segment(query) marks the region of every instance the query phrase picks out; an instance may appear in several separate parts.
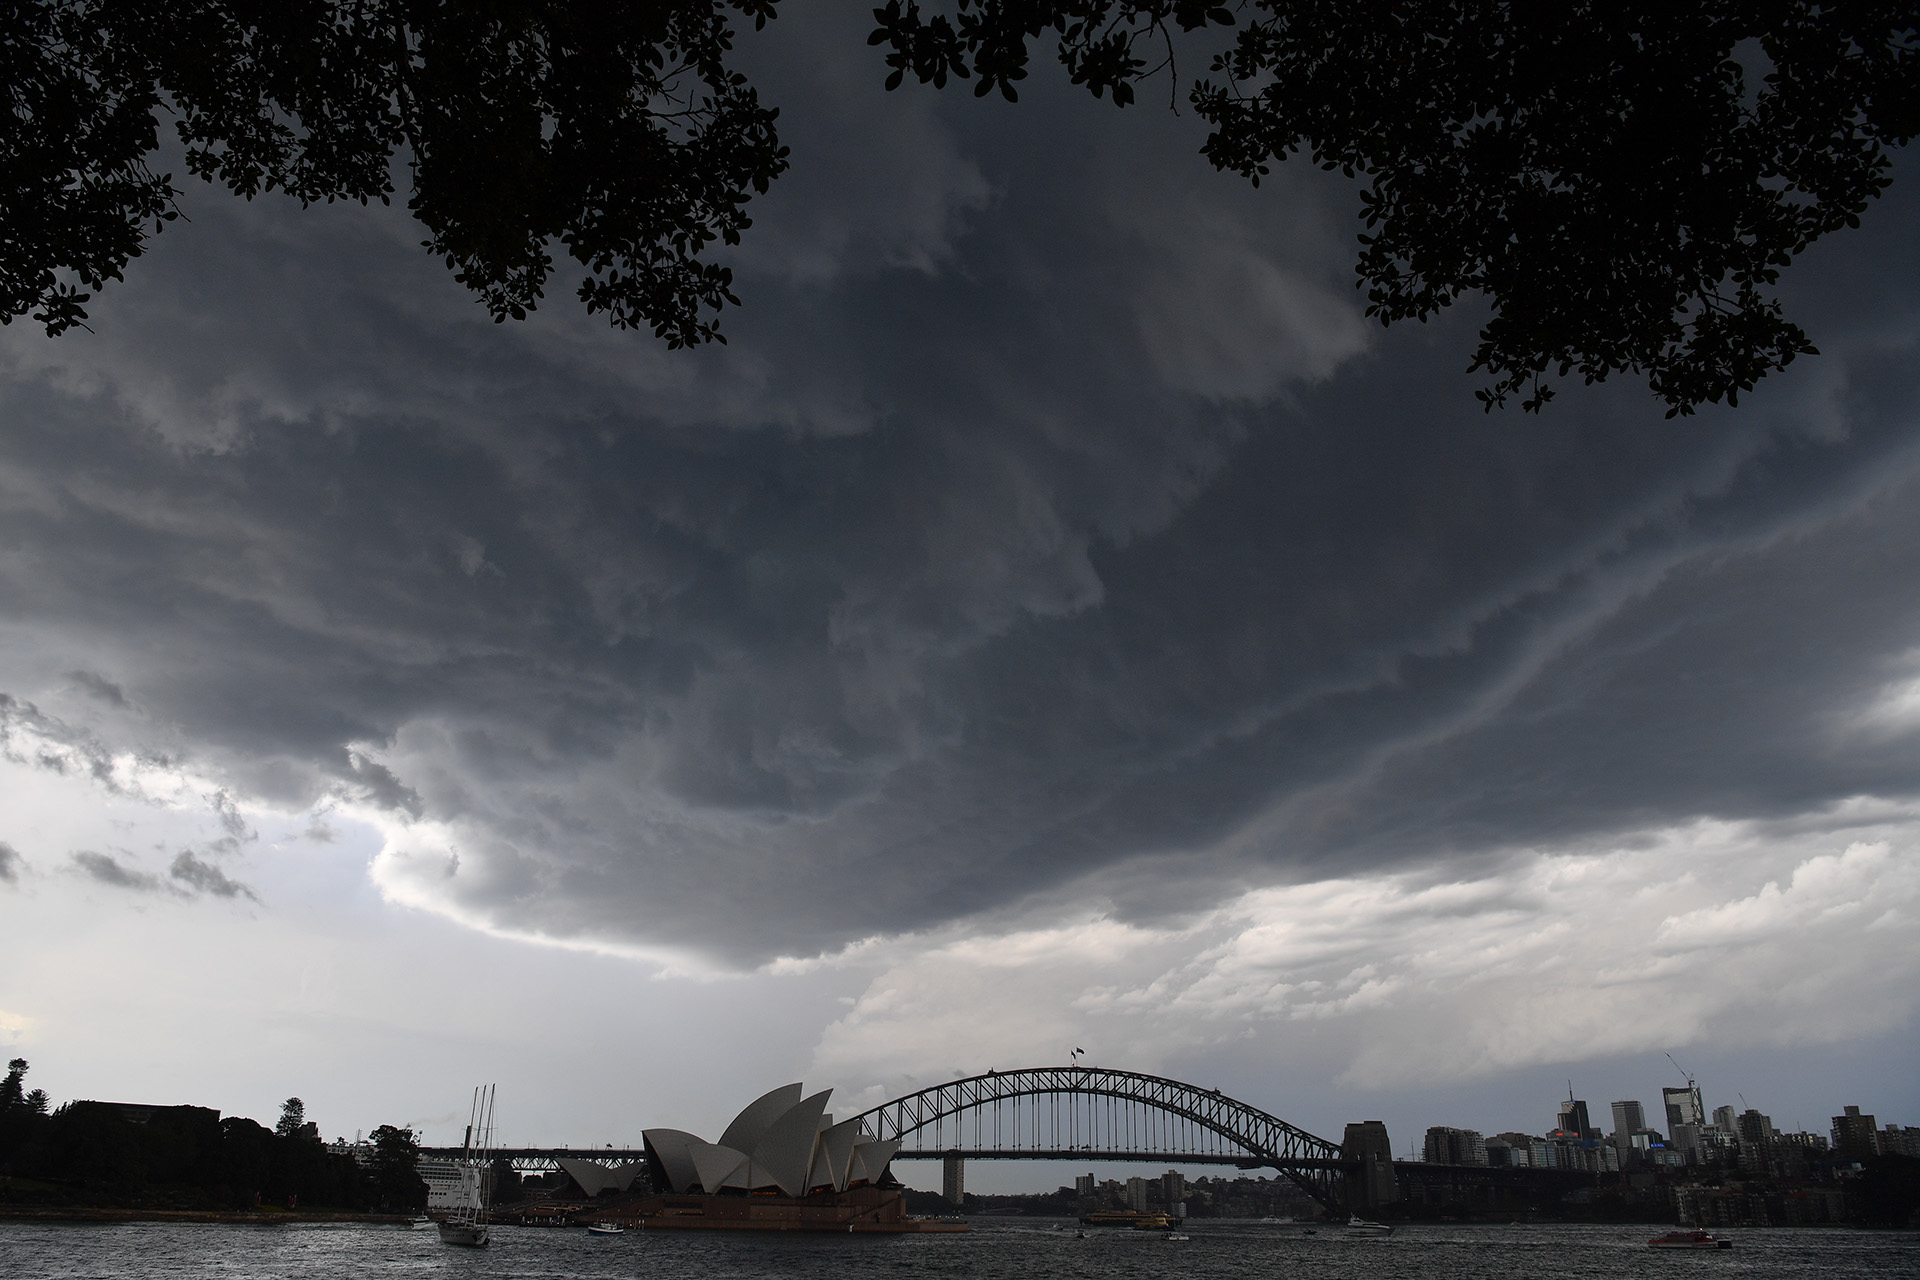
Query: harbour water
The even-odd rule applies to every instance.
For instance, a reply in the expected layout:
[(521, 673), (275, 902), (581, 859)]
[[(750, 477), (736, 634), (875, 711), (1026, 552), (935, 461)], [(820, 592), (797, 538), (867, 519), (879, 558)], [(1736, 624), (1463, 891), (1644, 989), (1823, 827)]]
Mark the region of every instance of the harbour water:
[(374, 1280), (379, 1277), (511, 1277), (515, 1280), (905, 1280), (1444, 1280), (1648, 1277), (1739, 1277), (1895, 1280), (1920, 1276), (1920, 1233), (1830, 1229), (1728, 1230), (1734, 1249), (1709, 1253), (1663, 1254), (1645, 1246), (1658, 1227), (1559, 1225), (1401, 1227), (1390, 1240), (1350, 1240), (1331, 1227), (1309, 1236), (1293, 1224), (1211, 1221), (1189, 1223), (1187, 1240), (1168, 1240), (1156, 1233), (1088, 1230), (1082, 1238), (1075, 1223), (1023, 1219), (977, 1222), (966, 1235), (870, 1237), (629, 1232), (620, 1236), (592, 1236), (582, 1230), (496, 1227), (491, 1249), (451, 1250), (434, 1233), (384, 1225), (300, 1224), (269, 1226), (169, 1223), (83, 1224), (0, 1220), (0, 1274), (11, 1280), (161, 1280)]

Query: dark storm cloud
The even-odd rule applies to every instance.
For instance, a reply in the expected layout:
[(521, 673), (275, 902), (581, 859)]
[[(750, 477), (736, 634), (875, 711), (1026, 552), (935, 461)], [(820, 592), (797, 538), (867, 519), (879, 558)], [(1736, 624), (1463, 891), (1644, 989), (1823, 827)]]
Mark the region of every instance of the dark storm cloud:
[(675, 354), (575, 315), (562, 297), (525, 327), (486, 325), (397, 214), (202, 200), (96, 311), (98, 335), (7, 335), (0, 484), (6, 714), (104, 764), (108, 748), (194, 762), (241, 799), (305, 805), (339, 795), (408, 821), (381, 873), (396, 890), (513, 929), (692, 946), (737, 959), (816, 950), (1092, 882), (1133, 915), (1185, 909), (1254, 879), (1401, 864), (1692, 817), (1811, 810), (1856, 793), (1912, 791), (1909, 734), (1818, 736), (1897, 672), (1914, 634), (1913, 422), (1914, 203), (1904, 188), (1797, 278), (1823, 355), (1731, 412), (1667, 423), (1641, 387), (1568, 390), (1545, 418), (1479, 414), (1463, 375), (1472, 317), (1370, 337), (1349, 286), (1351, 188), (1293, 168), (1257, 193), (1204, 167), (1193, 121), (1036, 86), (1019, 107), (905, 92), (890, 98), (834, 62), (863, 20), (849, 11), (837, 32), (786, 16), (756, 56), (801, 168), (757, 209), (726, 349)]
[(228, 899), (244, 897), (258, 904), (261, 900), (252, 887), (231, 878), (214, 865), (196, 856), (192, 850), (182, 850), (170, 864), (167, 879), (127, 865), (111, 855), (89, 850), (72, 852), (70, 859), (79, 871), (94, 881), (111, 887), (145, 893), (167, 889), (180, 896), (191, 898), (203, 894)]
[(95, 881), (113, 887), (143, 892), (158, 891), (162, 886), (158, 877), (126, 866), (110, 855), (88, 850), (82, 850), (71, 853), (71, 860), (80, 871)]
[(190, 850), (182, 850), (169, 867), (169, 876), (184, 890), (191, 893), (204, 893), (227, 899), (243, 897), (258, 903), (262, 900), (250, 886), (232, 879), (215, 866), (199, 858)]
[(24, 858), (11, 845), (0, 841), (0, 880), (12, 884), (18, 883), (19, 877), (26, 865)]
[(93, 672), (87, 671), (73, 671), (66, 674), (73, 682), (90, 695), (117, 708), (123, 708), (128, 705), (123, 692), (118, 685)]

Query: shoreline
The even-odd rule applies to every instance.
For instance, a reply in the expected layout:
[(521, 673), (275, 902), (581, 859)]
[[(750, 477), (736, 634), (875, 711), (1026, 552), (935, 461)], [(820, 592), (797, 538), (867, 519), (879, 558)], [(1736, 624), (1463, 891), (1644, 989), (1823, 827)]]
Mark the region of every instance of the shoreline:
[(411, 1215), (317, 1210), (285, 1210), (262, 1212), (235, 1210), (177, 1210), (107, 1207), (63, 1206), (29, 1206), (0, 1204), (0, 1220), (57, 1221), (110, 1223), (131, 1222), (190, 1222), (244, 1225), (271, 1225), (305, 1223), (407, 1224), (412, 1221)]

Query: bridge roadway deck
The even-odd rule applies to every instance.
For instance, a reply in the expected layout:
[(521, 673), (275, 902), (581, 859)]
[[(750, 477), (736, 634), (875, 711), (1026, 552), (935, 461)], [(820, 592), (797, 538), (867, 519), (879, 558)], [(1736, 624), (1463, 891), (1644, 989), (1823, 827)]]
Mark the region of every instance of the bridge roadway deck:
[[(1084, 1148), (1033, 1149), (950, 1148), (946, 1149), (904, 1149), (897, 1152), (892, 1160), (939, 1160), (951, 1155), (968, 1160), (1037, 1160), (1226, 1165), (1249, 1169), (1274, 1167), (1271, 1162), (1244, 1155), (1172, 1152), (1161, 1150), (1099, 1150)], [(557, 1168), (558, 1157), (587, 1159), (615, 1165), (645, 1159), (644, 1149), (618, 1148), (551, 1148), (519, 1147), (495, 1149), (491, 1154), (493, 1159), (506, 1159), (519, 1168)], [(460, 1160), (467, 1154), (461, 1147), (421, 1147), (420, 1157), (431, 1160)], [(1291, 1165), (1302, 1169), (1342, 1169), (1339, 1161), (1299, 1160)]]
[[(968, 1160), (1042, 1160), (1080, 1162), (1113, 1162), (1228, 1165), (1248, 1169), (1277, 1167), (1274, 1162), (1245, 1154), (1222, 1154), (1175, 1152), (1160, 1150), (1115, 1151), (1082, 1147), (1054, 1149), (987, 1149), (965, 1148), (899, 1150), (891, 1160), (934, 1160), (954, 1156)], [(1341, 1161), (1303, 1159), (1289, 1163), (1288, 1167), (1304, 1169), (1345, 1169)]]

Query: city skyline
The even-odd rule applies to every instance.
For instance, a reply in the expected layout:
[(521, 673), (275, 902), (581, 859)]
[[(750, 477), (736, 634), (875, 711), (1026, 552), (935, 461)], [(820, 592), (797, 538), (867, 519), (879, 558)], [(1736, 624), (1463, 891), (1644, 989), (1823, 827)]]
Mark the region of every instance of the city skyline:
[(1796, 1130), (1850, 1101), (1886, 1118), (1920, 1110), (1920, 234), (1920, 183), (1903, 155), (1888, 193), (1782, 275), (1783, 298), (1819, 348), (1740, 399), (1672, 420), (1640, 376), (1564, 386), (1541, 414), (1482, 409), (1470, 363), (1485, 299), (1383, 330), (1353, 285), (1359, 191), (1346, 177), (1289, 161), (1256, 188), (1199, 156), (1205, 125), (1147, 99), (1119, 112), (1038, 63), (1017, 104), (908, 85), (888, 94), (869, 2), (792, 7), (739, 47), (793, 154), (736, 248), (727, 345), (680, 352), (555, 296), (525, 321), (494, 325), (396, 207), (237, 199), (183, 178), (182, 218), (59, 339), (24, 321), (0, 330), (0, 1042), (53, 1097), (193, 1104), (262, 1117), (297, 1093), (331, 1138), (390, 1122), (444, 1136), (476, 1080), (497, 1081), (504, 1129), (533, 1142), (624, 1143), (671, 1117), (706, 1133), (734, 1099), (803, 1077), (858, 1105), (971, 1072), (1084, 1059), (1214, 1086), (1323, 1135), (1377, 1117), (1402, 1153), (1436, 1122), (1532, 1129), (1570, 1077), (1594, 1111), (1636, 1096), (1662, 1130), (1666, 1056)]

